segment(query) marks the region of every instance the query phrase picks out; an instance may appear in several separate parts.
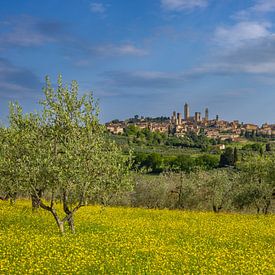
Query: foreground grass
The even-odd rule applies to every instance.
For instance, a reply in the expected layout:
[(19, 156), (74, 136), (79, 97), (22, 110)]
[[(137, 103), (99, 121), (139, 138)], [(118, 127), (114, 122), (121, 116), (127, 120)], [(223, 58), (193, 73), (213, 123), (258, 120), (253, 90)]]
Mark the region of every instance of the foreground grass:
[(87, 207), (80, 210), (76, 216), (76, 226), (77, 233), (73, 235), (68, 232), (64, 237), (60, 236), (51, 216), (43, 211), (33, 214), (30, 208), (30, 203), (22, 201), (11, 207), (7, 202), (0, 202), (0, 274), (25, 274), (29, 273), (42, 274), (52, 273), (57, 274), (67, 273), (92, 274), (138, 274), (142, 273), (173, 274), (185, 273), (200, 274), (275, 274), (275, 254), (274, 250), (275, 238), (275, 217), (271, 215), (267, 216), (201, 213), (163, 210), (154, 210), (115, 208)]

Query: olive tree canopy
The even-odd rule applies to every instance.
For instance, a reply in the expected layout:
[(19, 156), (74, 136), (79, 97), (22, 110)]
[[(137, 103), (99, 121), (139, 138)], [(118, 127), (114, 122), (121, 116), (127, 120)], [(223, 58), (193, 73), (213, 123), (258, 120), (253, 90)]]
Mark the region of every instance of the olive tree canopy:
[[(106, 203), (111, 196), (131, 187), (129, 176), (129, 167), (130, 163), (129, 156), (125, 156), (120, 148), (112, 141), (107, 138), (104, 126), (99, 123), (98, 114), (98, 105), (91, 93), (79, 97), (77, 81), (73, 81), (70, 86), (63, 85), (61, 75), (58, 79), (57, 89), (53, 88), (47, 76), (44, 91), (45, 98), (41, 103), (43, 108), (41, 114), (31, 114), (23, 115), (22, 110), (18, 104), (11, 105), (9, 136), (10, 140), (2, 154), (1, 160), (4, 160), (0, 167), (9, 167), (10, 172), (5, 176), (2, 172), (2, 177), (6, 184), (13, 179), (13, 187), (19, 186), (23, 190), (31, 195), (34, 202), (42, 208), (52, 213), (61, 232), (64, 232), (64, 224), (68, 222), (70, 229), (74, 232), (74, 213), (96, 194), (102, 198), (102, 202)], [(64, 214), (63, 219), (58, 215), (55, 206), (57, 200), (62, 202)], [(11, 169), (11, 164), (17, 161), (17, 169)]]

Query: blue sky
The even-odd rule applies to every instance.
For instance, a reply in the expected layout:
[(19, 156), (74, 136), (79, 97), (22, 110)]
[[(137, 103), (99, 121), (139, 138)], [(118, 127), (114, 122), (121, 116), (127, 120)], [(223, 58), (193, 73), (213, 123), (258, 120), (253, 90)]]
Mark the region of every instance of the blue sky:
[(222, 119), (261, 123), (275, 123), (275, 0), (112, 0), (5, 0), (1, 1), (0, 19), (0, 117), (3, 122), (8, 113), (8, 102), (17, 99), (27, 113), (39, 108), (38, 102), (43, 96), (42, 90), (45, 75), (49, 75), (52, 82), (56, 82), (57, 75), (62, 74), (65, 82), (78, 81), (81, 93), (92, 90), (100, 102), (101, 120), (106, 121), (117, 118), (122, 119), (136, 115), (152, 116), (171, 115), (173, 109), (183, 113), (183, 104), (189, 101), (191, 113), (209, 108), (211, 118), (218, 114)]

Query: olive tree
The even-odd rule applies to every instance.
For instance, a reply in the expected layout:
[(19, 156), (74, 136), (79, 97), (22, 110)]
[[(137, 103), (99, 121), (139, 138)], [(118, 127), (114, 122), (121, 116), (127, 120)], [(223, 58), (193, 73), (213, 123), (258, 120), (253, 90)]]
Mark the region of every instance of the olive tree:
[(192, 209), (197, 207), (199, 203), (197, 199), (198, 199), (197, 195), (199, 178), (199, 171), (195, 171), (187, 173), (181, 171), (177, 173), (171, 172), (167, 172), (163, 175), (169, 183), (170, 208), (185, 209)]
[[(61, 232), (64, 233), (64, 224), (68, 223), (71, 231), (75, 232), (74, 221), (74, 213), (92, 199), (95, 194), (102, 195), (102, 201), (106, 203), (109, 197), (117, 193), (130, 188), (129, 172), (130, 160), (114, 142), (108, 139), (104, 127), (99, 123), (98, 114), (98, 104), (94, 100), (92, 94), (87, 94), (79, 97), (77, 81), (73, 81), (70, 87), (63, 85), (61, 76), (59, 77), (57, 88), (53, 88), (48, 77), (44, 89), (45, 98), (41, 102), (43, 109), (42, 114), (28, 115), (23, 115), (19, 106), (15, 105), (11, 112), (11, 129), (21, 134), (21, 145), (25, 153), (20, 157), (20, 175), (18, 179), (22, 188), (28, 192), (39, 206), (52, 214)], [(56, 201), (61, 201), (64, 216), (60, 217), (56, 208)]]
[(205, 198), (211, 206), (212, 210), (216, 213), (220, 212), (221, 210), (230, 205), (234, 194), (234, 190), (238, 184), (238, 174), (230, 169), (218, 169), (208, 172), (202, 172), (201, 178), (201, 182), (200, 188), (204, 190), (204, 194)]
[(29, 128), (29, 121), (31, 121), (33, 116), (31, 115), (27, 115), (23, 116), (22, 112), (22, 108), (17, 104), (10, 104), (10, 127), (4, 127), (1, 129), (0, 140), (1, 138), (0, 159), (0, 177), (1, 175), (0, 190), (3, 199), (10, 199), (11, 202), (15, 202), (15, 200), (18, 194), (24, 194), (23, 181), (23, 158), (27, 155), (27, 151), (30, 146), (30, 140), (25, 138), (27, 133), (26, 129)]
[(10, 128), (1, 128), (0, 139), (1, 146), (0, 149), (0, 173), (1, 177), (0, 186), (0, 194), (1, 194), (0, 198), (3, 200), (10, 200), (11, 203), (15, 202), (18, 192), (18, 182), (19, 184), (18, 177), (19, 177), (18, 170), (20, 153), (20, 148), (13, 145), (18, 143), (20, 139), (19, 135), (14, 133)]
[[(42, 124), (41, 117), (36, 113), (24, 114), (22, 109), (17, 102), (16, 104), (10, 104), (10, 116), (9, 114), (10, 125), (6, 131), (7, 135), (3, 143), (1, 172), (2, 178), (2, 182), (11, 189), (24, 195), (31, 194), (33, 210), (39, 207), (39, 201), (36, 196), (38, 193), (40, 198), (41, 198), (46, 187), (50, 179), (50, 174), (49, 165), (51, 158), (49, 148), (50, 142), (45, 133), (45, 129)], [(29, 192), (31, 186), (36, 189)]]
[(155, 175), (149, 175), (143, 174), (139, 172), (134, 175), (134, 187), (133, 191), (131, 195), (131, 200), (132, 206), (136, 207), (157, 208), (163, 208), (168, 206), (168, 198), (170, 181), (169, 183), (163, 175), (163, 174), (157, 176)]
[(257, 209), (257, 213), (263, 212), (261, 213), (267, 214), (271, 205), (274, 192), (275, 192), (275, 159), (267, 156), (265, 157), (256, 156), (247, 159), (239, 165), (242, 175), (240, 184), (238, 190), (234, 199), (234, 203), (236, 207), (241, 209), (245, 207), (253, 206)]

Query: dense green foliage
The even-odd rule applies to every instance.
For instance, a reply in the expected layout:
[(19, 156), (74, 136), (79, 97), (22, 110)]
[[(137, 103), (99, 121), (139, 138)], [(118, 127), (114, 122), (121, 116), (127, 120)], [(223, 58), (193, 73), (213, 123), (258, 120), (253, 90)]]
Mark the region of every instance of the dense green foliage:
[[(41, 114), (24, 114), (19, 104), (12, 104), (10, 112), (10, 126), (2, 131), (2, 142), (0, 158), (0, 173), (1, 177), (0, 190), (13, 198), (18, 194), (32, 196), (33, 207), (41, 207), (52, 214), (61, 231), (64, 232), (64, 223), (68, 222), (72, 231), (74, 231), (74, 213), (81, 207), (88, 203), (91, 197), (96, 197), (106, 204), (110, 198), (119, 194), (122, 190), (130, 188), (130, 182), (128, 178), (128, 167), (130, 163), (129, 159), (115, 143), (106, 137), (104, 128), (98, 121), (98, 107), (91, 94), (79, 97), (77, 83), (73, 81), (70, 88), (62, 83), (61, 77), (59, 76), (57, 90), (53, 88), (48, 78), (44, 89), (45, 99), (41, 102), (43, 109)], [(64, 218), (60, 217), (55, 208), (56, 201), (61, 201), (63, 205)]]
[(220, 159), (219, 166), (221, 167), (234, 166), (238, 160), (238, 152), (236, 146), (234, 149), (231, 147), (227, 147), (223, 153), (221, 154)]
[(166, 172), (159, 175), (137, 175), (135, 180), (134, 192), (129, 200), (128, 205), (132, 203), (135, 206), (140, 206), (152, 208), (172, 208), (206, 210), (217, 212), (221, 211), (250, 211), (267, 214), (269, 212), (274, 212), (275, 208), (274, 201), (275, 179), (274, 170), (275, 158), (261, 158), (255, 157), (237, 165), (237, 168), (231, 167), (221, 169), (207, 170), (198, 169), (187, 172)]
[(245, 137), (247, 139), (256, 142), (254, 141), (261, 142), (269, 142), (271, 140), (275, 141), (275, 136), (273, 136), (261, 133), (257, 131), (253, 130), (251, 132), (251, 130), (249, 131), (243, 131), (241, 132), (241, 136)]
[(242, 147), (242, 150), (252, 151), (261, 152), (261, 151), (263, 148), (262, 144), (260, 143), (249, 143), (251, 144), (246, 144), (246, 145)]
[(177, 172), (181, 171), (189, 173), (189, 172), (197, 170), (198, 168), (206, 170), (217, 168), (219, 164), (219, 155), (203, 154), (196, 156), (187, 155), (169, 156), (164, 156), (160, 154), (156, 153), (145, 153), (141, 152), (139, 153), (135, 153), (134, 164), (133, 162), (133, 167), (139, 169), (145, 168), (147, 172), (158, 173), (165, 171), (173, 171)]
[(134, 125), (129, 125), (125, 130), (124, 135), (127, 136), (130, 142), (135, 143), (139, 145), (153, 145), (164, 144), (168, 146), (181, 147), (193, 148), (197, 148), (205, 150), (211, 145), (215, 143), (214, 141), (209, 139), (202, 133), (198, 135), (193, 132), (188, 132), (184, 137), (169, 136), (165, 133), (153, 132), (148, 129), (149, 128), (141, 129)]

